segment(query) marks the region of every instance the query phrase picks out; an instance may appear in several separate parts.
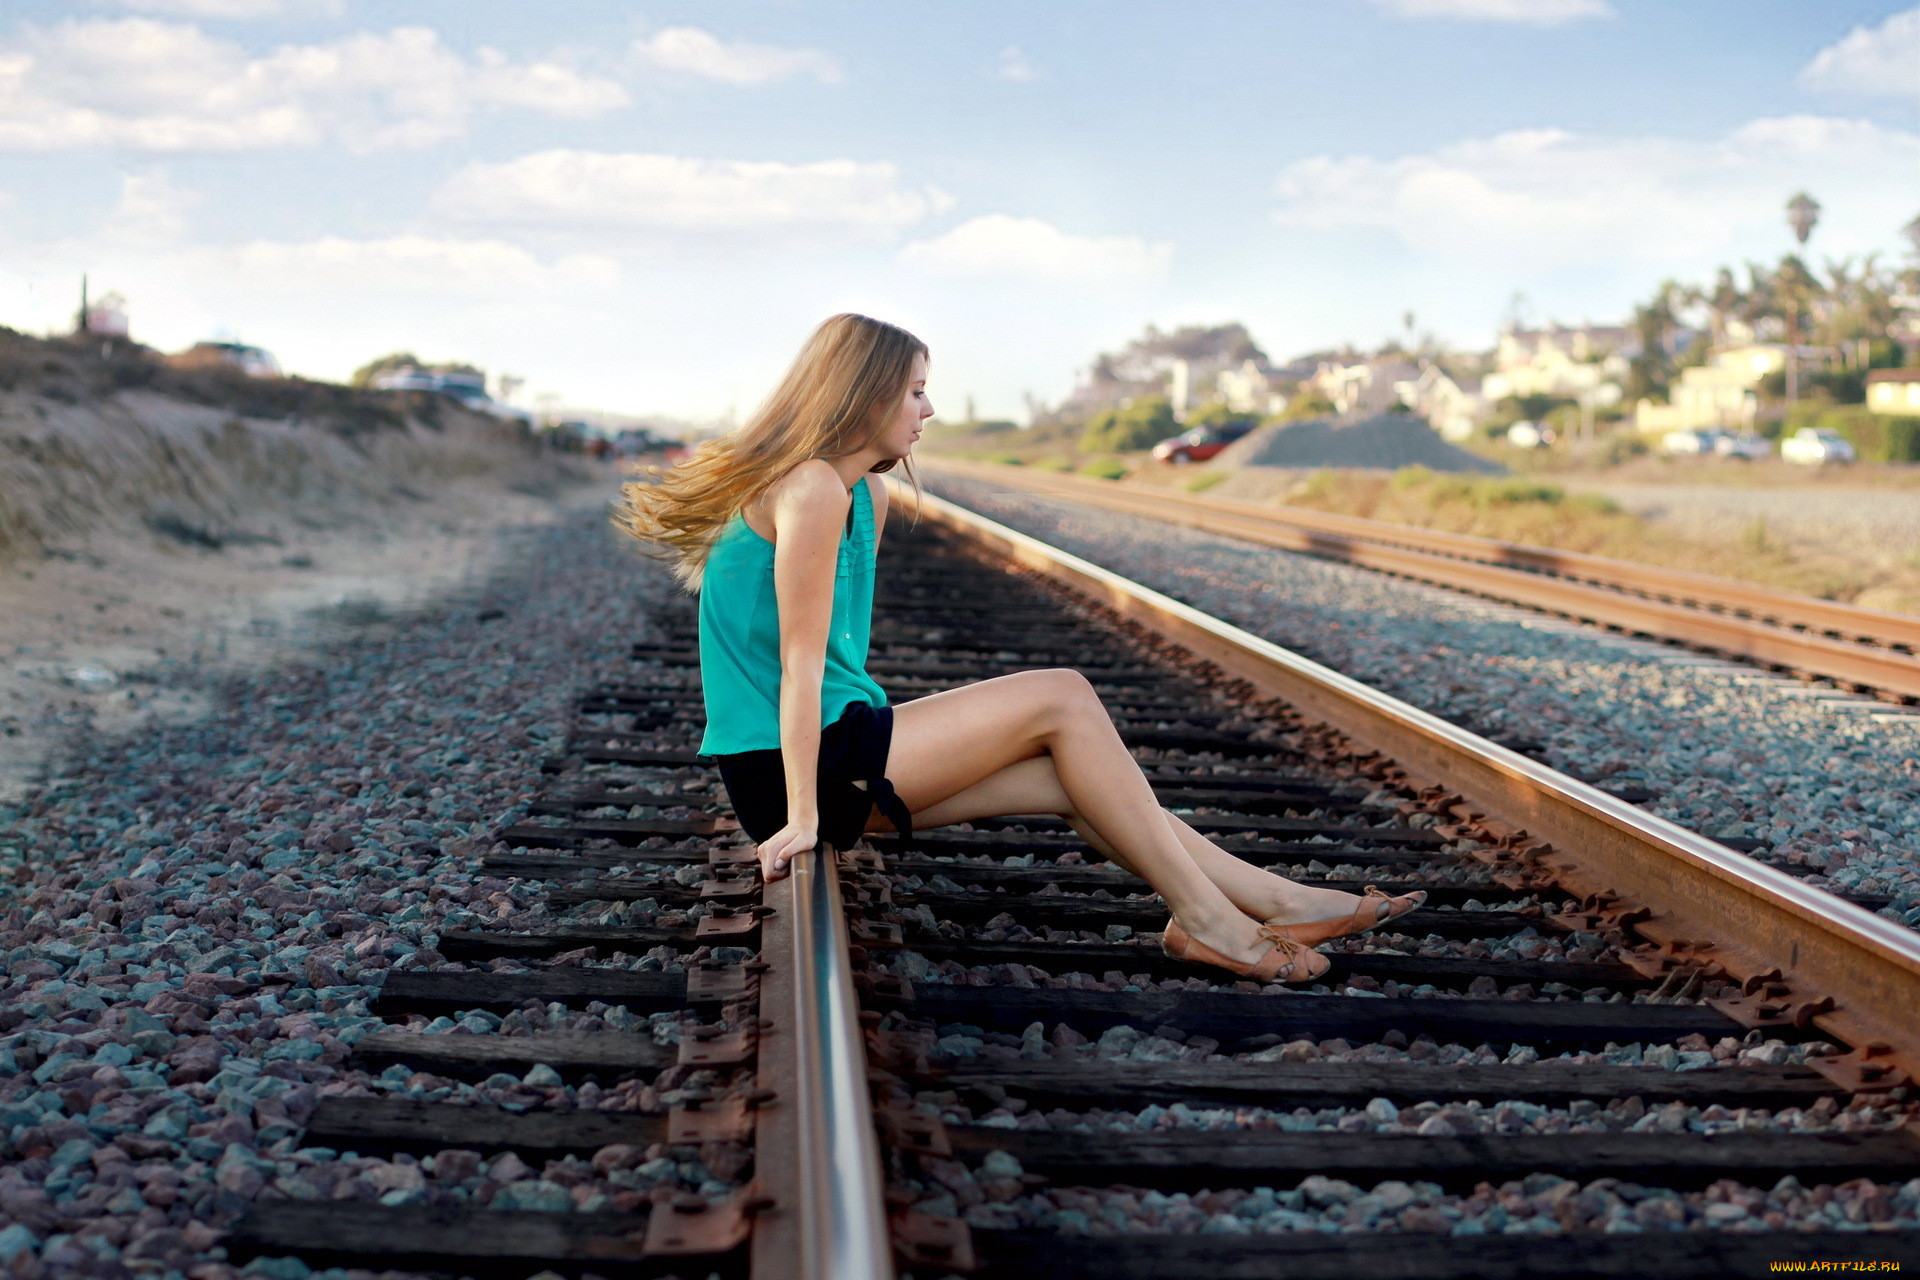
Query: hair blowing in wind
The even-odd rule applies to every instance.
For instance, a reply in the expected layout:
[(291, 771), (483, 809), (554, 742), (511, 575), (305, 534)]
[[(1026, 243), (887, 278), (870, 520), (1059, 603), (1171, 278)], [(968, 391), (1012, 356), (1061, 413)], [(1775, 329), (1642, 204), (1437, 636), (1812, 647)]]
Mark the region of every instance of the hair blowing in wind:
[[(904, 329), (857, 314), (845, 313), (827, 319), (813, 332), (774, 393), (740, 429), (701, 445), (691, 457), (671, 468), (648, 468), (645, 479), (624, 485), (613, 523), (671, 561), (676, 575), (689, 589), (698, 590), (708, 551), (731, 517), (802, 461), (845, 456), (865, 446), (880, 427), (886, 410), (906, 392), (916, 357), (927, 354), (926, 344)], [(891, 460), (872, 467), (877, 473), (892, 468)]]

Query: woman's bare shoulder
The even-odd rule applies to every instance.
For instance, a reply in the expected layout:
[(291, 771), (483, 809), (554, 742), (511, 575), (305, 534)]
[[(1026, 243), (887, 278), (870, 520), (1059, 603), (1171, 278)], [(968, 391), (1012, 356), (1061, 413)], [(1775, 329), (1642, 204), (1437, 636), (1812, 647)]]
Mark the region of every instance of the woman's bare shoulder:
[(835, 518), (843, 517), (850, 497), (838, 475), (824, 459), (812, 459), (796, 466), (768, 488), (767, 494), (773, 507), (812, 514), (817, 511), (834, 514)]

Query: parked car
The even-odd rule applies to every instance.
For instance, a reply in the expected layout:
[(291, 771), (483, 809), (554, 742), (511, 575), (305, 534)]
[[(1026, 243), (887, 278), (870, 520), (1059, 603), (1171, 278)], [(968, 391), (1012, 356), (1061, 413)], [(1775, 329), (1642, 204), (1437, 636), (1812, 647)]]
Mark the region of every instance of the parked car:
[(1851, 463), (1857, 460), (1857, 454), (1853, 446), (1835, 431), (1823, 428), (1804, 427), (1781, 443), (1780, 452), (1783, 461), (1805, 465), (1820, 465), (1830, 463)]
[(1253, 430), (1253, 424), (1226, 424), (1199, 427), (1157, 444), (1152, 451), (1152, 456), (1159, 461), (1180, 464), (1207, 461)]
[(410, 367), (385, 370), (373, 376), (368, 385), (374, 390), (393, 391), (415, 391), (432, 392), (441, 389), (438, 375), (426, 370)]
[(1668, 455), (1711, 455), (1716, 452), (1721, 433), (1710, 430), (1693, 429), (1668, 432), (1661, 440), (1660, 451)]
[(1715, 442), (1714, 451), (1718, 456), (1755, 460), (1765, 459), (1772, 455), (1774, 445), (1767, 438), (1755, 432), (1744, 431), (1736, 433), (1721, 434)]
[(1552, 429), (1533, 422), (1523, 420), (1513, 424), (1507, 429), (1506, 438), (1509, 445), (1527, 449), (1547, 447), (1555, 441), (1555, 434)]
[(229, 367), (256, 378), (278, 378), (283, 374), (274, 356), (265, 349), (236, 342), (216, 341), (202, 341), (183, 352), (168, 359), (176, 368), (197, 369)]

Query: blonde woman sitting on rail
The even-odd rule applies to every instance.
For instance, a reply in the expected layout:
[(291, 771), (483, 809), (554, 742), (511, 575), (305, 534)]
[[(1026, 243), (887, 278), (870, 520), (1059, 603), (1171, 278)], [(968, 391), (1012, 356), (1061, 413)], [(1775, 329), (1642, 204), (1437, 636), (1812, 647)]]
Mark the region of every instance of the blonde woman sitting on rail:
[(701, 752), (715, 758), (734, 807), (769, 880), (785, 875), (794, 856), (822, 844), (847, 848), (866, 831), (902, 831), (1015, 814), (1060, 814), (1099, 852), (1153, 886), (1172, 913), (1162, 944), (1171, 956), (1217, 966), (1258, 982), (1308, 983), (1329, 967), (1314, 945), (1384, 923), (1418, 906), (1424, 895), (1356, 895), (1297, 884), (1233, 857), (1161, 807), (1087, 678), (1072, 670), (1031, 671), (990, 679), (892, 707), (866, 669), (876, 553), (889, 499), (879, 475), (908, 460), (932, 408), (926, 389), (929, 350), (911, 333), (863, 316), (843, 313), (820, 325), (767, 403), (742, 427), (647, 483), (627, 485), (618, 524), (671, 557), (682, 580), (700, 593), (700, 657), (708, 724)]

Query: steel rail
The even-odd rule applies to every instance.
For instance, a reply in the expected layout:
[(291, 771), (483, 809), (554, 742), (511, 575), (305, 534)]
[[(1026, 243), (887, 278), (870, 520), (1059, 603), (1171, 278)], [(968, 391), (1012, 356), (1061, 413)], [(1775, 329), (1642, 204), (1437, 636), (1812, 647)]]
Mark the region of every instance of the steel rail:
[[(1077, 477), (1035, 475), (1016, 468), (939, 460), (931, 468), (1135, 515), (1140, 515), (1466, 590), (1534, 607), (1910, 697), (1920, 697), (1920, 659), (1886, 645), (1920, 643), (1920, 619), (1797, 596), (1700, 574), (1349, 517), (1156, 492)], [(1877, 645), (1830, 637), (1826, 631), (1875, 637)], [(1722, 612), (1678, 602), (1695, 601), (1741, 612)]]
[[(1416, 781), (1459, 793), (1473, 810), (1554, 845), (1541, 865), (1573, 894), (1623, 894), (1652, 912), (1635, 930), (1656, 942), (1712, 938), (1715, 958), (1737, 977), (1757, 977), (1776, 969), (1795, 990), (1833, 997), (1835, 1007), (1812, 1022), (1843, 1043), (1889, 1045), (1891, 1059), (1913, 1074), (1920, 1060), (1920, 935), (1697, 834), (1203, 612), (931, 494), (921, 497), (920, 513), (999, 558), (1048, 578), (1155, 633), (1363, 746), (1387, 754)], [(912, 498), (897, 487), (895, 496), (904, 506)]]
[(778, 1095), (762, 1121), (756, 1147), (756, 1174), (774, 1194), (774, 1209), (756, 1219), (753, 1253), (754, 1280), (895, 1280), (880, 1162), (836, 853), (824, 848), (795, 857), (790, 875), (767, 886), (766, 900), (774, 912), (763, 927), (763, 953), (771, 966), (762, 983), (762, 1011), (776, 1020), (763, 1039), (759, 1085)]

